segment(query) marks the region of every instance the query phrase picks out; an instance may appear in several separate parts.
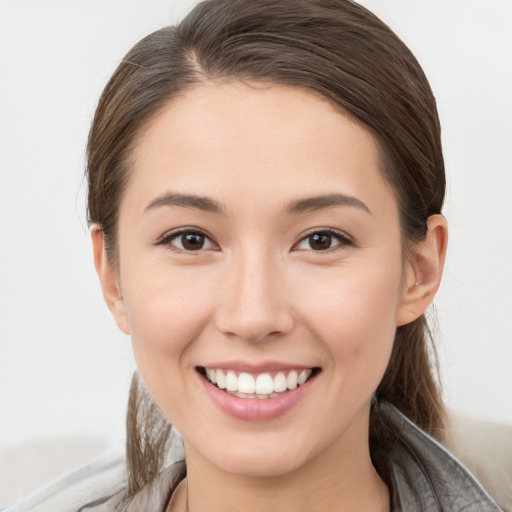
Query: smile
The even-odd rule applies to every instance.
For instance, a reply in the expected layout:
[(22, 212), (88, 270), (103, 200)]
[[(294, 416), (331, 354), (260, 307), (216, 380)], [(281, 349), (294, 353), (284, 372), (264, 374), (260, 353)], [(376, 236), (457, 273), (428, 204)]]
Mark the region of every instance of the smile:
[(248, 421), (269, 421), (283, 416), (291, 410), (309, 394), (321, 371), (320, 367), (296, 367), (277, 364), (267, 364), (259, 369), (244, 364), (215, 366), (209, 367), (198, 366), (196, 370), (208, 397), (222, 412), (239, 420)]
[(302, 385), (310, 378), (313, 373), (313, 368), (298, 370), (286, 370), (275, 372), (267, 372), (256, 374), (231, 370), (204, 368), (204, 374), (208, 380), (218, 388), (240, 398), (251, 399), (261, 399), (276, 398), (289, 391), (293, 390)]

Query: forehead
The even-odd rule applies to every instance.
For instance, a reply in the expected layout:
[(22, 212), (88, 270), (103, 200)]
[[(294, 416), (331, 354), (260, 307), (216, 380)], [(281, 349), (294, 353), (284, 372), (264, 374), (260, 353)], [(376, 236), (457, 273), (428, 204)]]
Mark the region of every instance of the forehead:
[(320, 96), (304, 89), (278, 85), (205, 82), (173, 99), (148, 123), (138, 139), (132, 155), (132, 174), (127, 192), (136, 189), (138, 195), (147, 199), (168, 189), (189, 193), (226, 195), (229, 199), (234, 200), (233, 192), (248, 189), (252, 194), (300, 196), (338, 191), (355, 195), (367, 195), (370, 187), (376, 192), (391, 194), (381, 175), (378, 147), (371, 133)]

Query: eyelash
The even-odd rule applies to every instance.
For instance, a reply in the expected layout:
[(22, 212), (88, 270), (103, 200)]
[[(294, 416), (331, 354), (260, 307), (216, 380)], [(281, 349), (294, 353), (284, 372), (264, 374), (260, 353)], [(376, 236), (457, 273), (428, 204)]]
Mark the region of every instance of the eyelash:
[[(194, 235), (204, 237), (205, 241), (208, 240), (211, 245), (215, 245), (210, 236), (202, 230), (188, 228), (166, 234), (157, 241), (155, 245), (168, 245), (172, 251), (181, 253), (194, 254), (202, 252), (203, 246), (196, 250), (188, 250), (184, 248), (180, 248), (173, 245), (172, 241), (186, 235)], [(316, 235), (326, 236), (337, 239), (339, 242), (335, 246), (324, 249), (316, 250), (312, 249), (297, 249), (300, 250), (310, 250), (313, 252), (320, 253), (333, 252), (344, 248), (353, 245), (353, 243), (347, 235), (341, 232), (328, 228), (326, 229), (318, 229), (311, 232), (300, 239), (293, 247), (295, 248), (300, 244), (306, 241)]]
[(311, 232), (302, 238), (294, 247), (310, 239), (315, 235), (319, 235), (328, 236), (336, 239), (340, 242), (332, 247), (330, 247), (324, 250), (302, 249), (303, 250), (311, 250), (312, 252), (321, 253), (333, 252), (347, 247), (353, 245), (352, 241), (347, 235), (342, 232), (328, 228), (326, 229), (318, 229)]
[(194, 235), (204, 237), (205, 241), (208, 240), (210, 244), (214, 245), (211, 238), (208, 234), (203, 231), (198, 229), (189, 228), (177, 231), (171, 232), (166, 234), (156, 242), (156, 245), (167, 245), (172, 250), (176, 252), (182, 253), (195, 254), (199, 253), (203, 247), (201, 247), (197, 250), (188, 250), (184, 248), (180, 248), (173, 245), (172, 241), (181, 237), (185, 235)]

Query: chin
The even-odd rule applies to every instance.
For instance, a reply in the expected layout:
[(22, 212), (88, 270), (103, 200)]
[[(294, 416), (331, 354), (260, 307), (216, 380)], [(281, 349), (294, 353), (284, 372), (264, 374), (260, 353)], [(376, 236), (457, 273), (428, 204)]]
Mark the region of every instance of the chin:
[(218, 467), (224, 471), (241, 477), (260, 478), (280, 477), (291, 473), (302, 467), (308, 460), (299, 458), (297, 453), (292, 457), (286, 455), (253, 453), (251, 457), (249, 454), (242, 456), (239, 454), (224, 457), (219, 462)]
[(261, 478), (282, 476), (292, 473), (305, 466), (315, 455), (317, 451), (321, 453), (322, 447), (315, 446), (307, 439), (295, 437), (289, 432), (285, 438), (276, 434), (267, 434), (244, 436), (236, 440), (232, 438), (229, 443), (224, 439), (215, 445), (201, 448), (202, 455), (210, 464), (227, 473), (244, 477), (254, 477)]

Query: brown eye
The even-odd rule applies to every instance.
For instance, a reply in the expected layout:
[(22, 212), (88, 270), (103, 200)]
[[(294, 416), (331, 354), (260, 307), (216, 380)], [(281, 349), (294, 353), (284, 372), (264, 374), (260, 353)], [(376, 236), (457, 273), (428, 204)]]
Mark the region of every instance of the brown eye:
[(296, 249), (303, 250), (310, 250), (318, 252), (332, 250), (340, 248), (340, 249), (352, 244), (351, 240), (345, 235), (343, 233), (330, 230), (323, 230), (312, 233), (301, 240), (295, 247)]
[(323, 233), (317, 233), (308, 237), (309, 244), (312, 250), (326, 250), (330, 248), (332, 243), (332, 235)]
[(178, 232), (170, 233), (162, 238), (156, 245), (165, 245), (175, 251), (184, 253), (197, 252), (203, 250), (213, 250), (218, 249), (217, 245), (205, 234), (201, 231), (187, 230), (183, 230)]
[(181, 235), (181, 244), (184, 249), (192, 251), (199, 250), (203, 248), (205, 244), (205, 236), (201, 234), (197, 233), (187, 233)]

